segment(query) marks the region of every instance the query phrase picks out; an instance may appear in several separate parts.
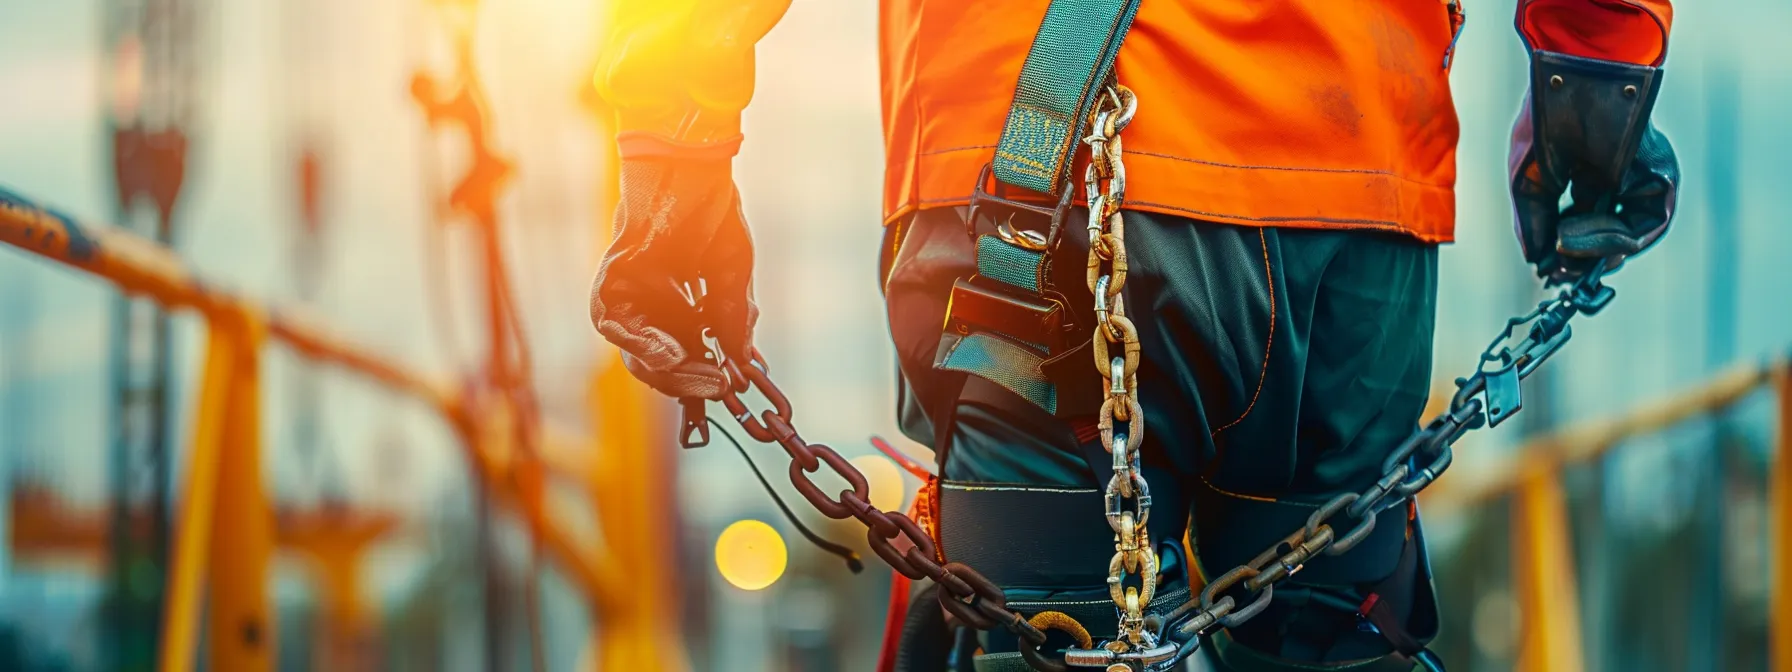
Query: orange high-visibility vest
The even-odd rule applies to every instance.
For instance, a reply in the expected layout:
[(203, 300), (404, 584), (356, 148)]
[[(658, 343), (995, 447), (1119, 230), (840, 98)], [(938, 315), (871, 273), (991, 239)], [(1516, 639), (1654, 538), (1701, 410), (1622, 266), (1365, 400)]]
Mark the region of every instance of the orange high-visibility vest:
[[(1138, 93), (1140, 112), (1124, 134), (1128, 208), (1235, 224), (1389, 231), (1441, 243), (1454, 237), (1457, 125), (1446, 65), (1461, 20), (1458, 5), (1448, 0), (1144, 0), (1117, 59), (1117, 79)], [(981, 167), (991, 159), (1026, 54), (1048, 0), (882, 0), (880, 23), (883, 122), (886, 148), (885, 223), (922, 208), (965, 204)], [(600, 91), (620, 110), (622, 127), (708, 142), (738, 138), (738, 113), (752, 93), (752, 45), (781, 15), (789, 0), (625, 0), (597, 78)], [(1534, 48), (1647, 64), (1662, 62), (1671, 18), (1670, 0), (1521, 0), (1516, 23)]]

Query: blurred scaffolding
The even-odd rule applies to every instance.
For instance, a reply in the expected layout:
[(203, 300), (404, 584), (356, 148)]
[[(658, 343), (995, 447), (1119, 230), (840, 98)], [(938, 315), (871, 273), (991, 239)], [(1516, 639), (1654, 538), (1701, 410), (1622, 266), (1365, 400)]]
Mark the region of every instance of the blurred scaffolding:
[[(0, 226), (0, 427), (7, 545), (0, 552), (0, 670), (215, 669), (421, 670), (548, 669), (861, 670), (875, 661), (889, 574), (873, 561), (861, 576), (799, 542), (729, 449), (673, 450), (671, 408), (631, 380), (585, 322), (585, 290), (615, 197), (605, 113), (588, 83), (604, 14), (600, 0), (268, 0), (89, 0), (0, 5), (0, 88), (21, 94), (0, 118)], [(1739, 0), (1681, 6), (1659, 119), (1678, 144), (1688, 181), (1669, 242), (1612, 280), (1621, 294), (1527, 390), (1526, 426), (1463, 442), (1459, 462), (1424, 502), (1447, 627), (1437, 646), (1455, 670), (1792, 670), (1792, 445), (1792, 383), (1787, 382), (1792, 272), (1778, 257), (1792, 242), (1770, 199), (1792, 145), (1777, 112), (1792, 103), (1792, 74), (1769, 58), (1737, 59), (1739, 43), (1777, 54), (1792, 7), (1775, 0)], [(760, 249), (761, 346), (816, 437), (894, 436), (893, 367), (874, 275), (880, 159), (874, 4), (799, 0), (760, 50), (761, 80), (737, 173)], [(1488, 0), (1462, 40), (1454, 77), (1463, 124), (1460, 242), (1443, 253), (1437, 371), (1460, 370), (1512, 309), (1533, 303), (1537, 289), (1506, 238), (1504, 135), (1523, 89), (1523, 55), (1504, 24), (1513, 0)], [(867, 445), (853, 459), (884, 498), (916, 484)], [(798, 511), (822, 536), (859, 543), (864, 531)]]

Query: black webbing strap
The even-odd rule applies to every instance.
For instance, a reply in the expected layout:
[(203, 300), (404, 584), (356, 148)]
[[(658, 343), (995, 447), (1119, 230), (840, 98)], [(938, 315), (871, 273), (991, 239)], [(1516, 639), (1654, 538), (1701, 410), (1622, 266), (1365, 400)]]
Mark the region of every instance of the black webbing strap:
[(1413, 583), (1416, 579), (1417, 544), (1410, 539), (1401, 554), (1396, 570), (1389, 578), (1376, 586), (1358, 608), (1358, 615), (1369, 621), (1398, 653), (1409, 657), (1414, 656), (1425, 649), (1425, 645), (1409, 632), (1405, 619), (1399, 615), (1391, 605), (1411, 603), (1413, 596)]
[[(1215, 540), (1219, 543), (1196, 544), (1202, 568), (1231, 568), (1249, 562), (1255, 554), (1278, 543), (1289, 530), (1301, 528), (1318, 505), (1250, 496), (1219, 490), (1201, 478), (1194, 494), (1195, 537), (1199, 540)], [(1375, 527), (1368, 537), (1355, 548), (1341, 556), (1319, 556), (1308, 562), (1298, 575), (1303, 582), (1316, 584), (1351, 585), (1371, 584), (1388, 577), (1399, 561), (1406, 539), (1409, 510), (1405, 507), (1395, 507), (1377, 514)]]

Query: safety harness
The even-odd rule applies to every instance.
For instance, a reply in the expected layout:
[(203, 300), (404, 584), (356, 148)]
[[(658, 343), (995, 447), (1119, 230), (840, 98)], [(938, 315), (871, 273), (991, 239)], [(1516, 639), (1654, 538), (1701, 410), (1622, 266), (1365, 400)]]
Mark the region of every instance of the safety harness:
[[(1157, 591), (1159, 576), (1180, 572), (1179, 545), (1161, 542), (1168, 516), (1151, 519), (1150, 469), (1138, 460), (1145, 422), (1137, 396), (1138, 338), (1122, 300), (1127, 268), (1124, 232), (1125, 173), (1120, 135), (1137, 111), (1138, 99), (1112, 77), (1114, 61), (1140, 0), (1052, 0), (1027, 57), (993, 162), (979, 174), (965, 221), (976, 252), (976, 274), (955, 282), (935, 365), (952, 379), (933, 414), (936, 457), (942, 468), (949, 452), (957, 402), (969, 376), (984, 379), (1071, 423), (1093, 416), (1100, 441), (1083, 441), (1094, 488), (987, 488), (942, 482), (920, 498), (911, 516), (872, 507), (866, 479), (832, 448), (803, 440), (792, 423), (793, 409), (755, 353), (709, 353), (733, 381), (721, 402), (752, 439), (780, 446), (790, 457), (789, 476), (798, 493), (826, 517), (864, 522), (869, 547), (905, 580), (930, 580), (929, 593), (959, 626), (1011, 636), (1019, 653), (977, 656), (978, 672), (1025, 669), (1066, 672), (1074, 668), (1159, 672), (1177, 667), (1209, 637), (1230, 665), (1258, 655), (1231, 643), (1226, 633), (1267, 609), (1278, 585), (1297, 573), (1351, 580), (1351, 565), (1390, 567), (1417, 561), (1419, 538), (1405, 538), (1412, 499), (1452, 463), (1451, 445), (1469, 430), (1496, 425), (1520, 408), (1519, 383), (1568, 341), (1572, 316), (1598, 313), (1615, 294), (1602, 284), (1603, 263), (1527, 315), (1513, 318), (1483, 353), (1476, 374), (1460, 379), (1448, 409), (1388, 454), (1381, 479), (1364, 491), (1343, 493), (1319, 505), (1237, 502), (1262, 509), (1228, 519), (1252, 518), (1249, 528), (1213, 534), (1239, 562), (1192, 595), (1185, 587)], [(1115, 548), (1105, 570), (1108, 601), (1010, 601), (1005, 584), (1053, 581), (1051, 557), (1068, 557), (1096, 567), (1103, 548)], [(1382, 585), (1360, 604), (1340, 607), (1386, 637), (1397, 653), (1372, 666), (1323, 666), (1327, 669), (1442, 669), (1421, 641), (1390, 615), (1380, 597), (1401, 587)], [(978, 643), (962, 638), (886, 654), (881, 665), (903, 668), (904, 657), (952, 656), (959, 670)], [(684, 400), (683, 444), (694, 448), (709, 440), (703, 400)], [(1087, 211), (1073, 208), (1072, 169), (1078, 140), (1090, 148), (1083, 181)], [(830, 497), (810, 478), (825, 465), (845, 480), (850, 488)], [(1083, 274), (1053, 262), (1068, 251), (1088, 253)], [(913, 628), (937, 626), (937, 611), (923, 609), (906, 614)], [(1111, 611), (1115, 635), (1098, 641), (1085, 625), (1104, 622)], [(1021, 544), (1055, 536), (1054, 547), (1042, 553), (1016, 553)], [(755, 414), (740, 395), (757, 390), (771, 407)], [(1056, 522), (1051, 533), (1018, 529), (1012, 520)], [(1058, 650), (1048, 631), (1068, 634), (1075, 644)], [(1353, 550), (1374, 561), (1338, 562)], [(989, 518), (989, 525), (952, 519), (960, 515)], [(1087, 291), (1062, 291), (1080, 276)], [(1076, 372), (1093, 359), (1099, 376)], [(1063, 235), (1081, 222), (1087, 237)], [(1034, 197), (1010, 197), (1009, 188), (1034, 192)], [(1111, 537), (1093, 523), (1096, 514), (1107, 522)], [(1156, 488), (1177, 487), (1171, 479), (1158, 479)], [(1030, 515), (1000, 515), (1020, 506)]]
[[(978, 537), (995, 533), (1002, 525), (965, 525), (951, 517), (1023, 509), (1031, 514), (1007, 519), (1039, 519), (1039, 511), (1059, 511), (1054, 523), (1089, 517), (1074, 514), (1074, 505), (1106, 519), (1114, 551), (1107, 563), (1106, 584), (1119, 633), (1100, 648), (1081, 640), (1065, 656), (1102, 656), (1108, 664), (1149, 665), (1174, 657), (1178, 647), (1159, 640), (1145, 620), (1159, 594), (1160, 549), (1150, 526), (1151, 494), (1139, 457), (1145, 422), (1137, 397), (1138, 337), (1121, 298), (1127, 270), (1122, 211), (1126, 186), (1120, 134), (1136, 114), (1138, 98), (1113, 79), (1113, 64), (1138, 8), (1138, 0), (1056, 1), (1050, 3), (1025, 61), (992, 163), (979, 176), (965, 221), (974, 240), (977, 273), (954, 284), (935, 368), (985, 378), (1061, 418), (1096, 417), (1101, 443), (1083, 442), (1096, 490), (1036, 488), (986, 489), (948, 483), (942, 486), (941, 499), (982, 500), (953, 502), (942, 510), (942, 544), (948, 551), (989, 546), (988, 539), (951, 540), (968, 529)], [(1087, 263), (1083, 274), (1053, 264), (1065, 241), (1075, 189), (1072, 175), (1078, 141), (1090, 148), (1083, 181), (1087, 203)], [(935, 415), (936, 453), (943, 471), (958, 394), (945, 394)], [(1086, 610), (1087, 599), (1037, 605), (1048, 619), (1084, 624), (1061, 609)], [(1051, 206), (1007, 197), (1008, 186), (1056, 197)], [(1075, 305), (1059, 287), (1079, 279), (1087, 292), (1092, 305)], [(977, 231), (986, 218), (999, 221), (993, 234)], [(1084, 368), (1092, 358), (1100, 377), (1091, 377)], [(1096, 553), (1107, 544), (1092, 538), (1087, 543)], [(1014, 561), (991, 558), (990, 566), (1012, 565)], [(1027, 537), (1002, 534), (1022, 545)], [(1036, 539), (1062, 539), (1060, 534), (1045, 534)]]
[[(985, 377), (1061, 418), (1094, 414), (1102, 400), (1098, 387), (1063, 383), (1075, 379), (1065, 366), (1092, 344), (1087, 324), (1060, 289), (1052, 261), (1072, 212), (1074, 151), (1080, 138), (1090, 144), (1092, 160), (1086, 173), (1092, 238), (1098, 238), (1110, 215), (1116, 215), (1124, 198), (1125, 172), (1119, 161), (1119, 134), (1136, 111), (1136, 98), (1113, 82), (1114, 61), (1137, 12), (1139, 0), (1056, 0), (1050, 3), (1025, 61), (992, 163), (979, 174), (967, 217), (967, 232), (975, 238), (977, 275), (955, 283), (937, 367)], [(1055, 204), (1008, 198), (1008, 186), (1055, 197)], [(982, 215), (1004, 217), (995, 235), (979, 235), (975, 228)], [(1015, 219), (1045, 219), (1044, 231), (1015, 227)], [(1092, 257), (1087, 281), (1097, 280), (1096, 257)], [(1118, 283), (1099, 295), (1118, 296)], [(1098, 183), (1105, 181), (1112, 193), (1101, 193)], [(1123, 249), (1117, 276), (1124, 279)], [(1096, 317), (1106, 323), (1107, 310)]]
[[(1152, 498), (1139, 456), (1145, 426), (1136, 384), (1140, 345), (1121, 296), (1127, 273), (1122, 213), (1126, 184), (1120, 132), (1132, 121), (1139, 103), (1131, 91), (1113, 80), (1113, 63), (1136, 14), (1139, 0), (1055, 1), (1050, 4), (1023, 66), (992, 164), (979, 177), (966, 219), (968, 232), (975, 238), (976, 275), (955, 282), (936, 368), (980, 376), (1063, 418), (1096, 416), (1101, 442), (1082, 442), (1097, 489), (1071, 493), (1028, 488), (998, 494), (983, 506), (1001, 510), (1000, 500), (1025, 498), (1038, 507), (1050, 502), (1083, 502), (1089, 512), (1100, 511), (1110, 528), (1113, 552), (1107, 564), (1106, 587), (1116, 618), (1116, 636), (1097, 647), (1088, 640), (1066, 650), (1067, 665), (1150, 666), (1175, 657), (1177, 645), (1161, 641), (1146, 621), (1147, 612), (1169, 607), (1157, 604), (1161, 553), (1150, 524)], [(1072, 210), (1074, 151), (1080, 140), (1090, 148), (1083, 181), (1087, 204), (1087, 263), (1081, 279), (1092, 305), (1079, 311), (1059, 288), (1061, 271), (1053, 262), (1064, 241)], [(1006, 196), (1009, 186), (1057, 197), (1050, 208)], [(952, 532), (956, 505), (942, 510), (942, 535)], [(1040, 613), (1062, 620), (1074, 620), (1047, 602)], [(976, 230), (986, 218), (999, 222), (993, 235)], [(950, 408), (935, 416), (936, 427), (952, 424)], [(1099, 378), (1075, 371), (1093, 359)], [(935, 450), (943, 460), (950, 434), (940, 436)], [(956, 395), (947, 395), (941, 405), (956, 406)]]
[[(935, 368), (984, 378), (1074, 425), (1095, 416), (1101, 441), (1081, 441), (1097, 489), (1075, 491), (1045, 488), (977, 489), (947, 482), (939, 490), (942, 549), (984, 568), (1000, 586), (1027, 585), (1078, 574), (1065, 563), (1090, 563), (1104, 545), (1079, 529), (1094, 526), (1076, 507), (1102, 511), (1114, 536), (1107, 583), (1119, 626), (1112, 639), (1065, 649), (1068, 666), (1113, 669), (1167, 669), (1189, 654), (1202, 634), (1240, 624), (1267, 608), (1274, 583), (1304, 569), (1310, 583), (1370, 586), (1367, 600), (1338, 610), (1383, 636), (1395, 651), (1381, 666), (1442, 668), (1423, 645), (1434, 633), (1411, 633), (1381, 598), (1412, 592), (1411, 583), (1420, 573), (1415, 509), (1385, 501), (1391, 488), (1421, 487), (1436, 475), (1430, 466), (1409, 481), (1415, 448), (1403, 447), (1389, 463), (1390, 476), (1370, 492), (1318, 505), (1237, 496), (1206, 487), (1195, 524), (1202, 537), (1224, 541), (1203, 557), (1218, 567), (1238, 567), (1213, 581), (1199, 598), (1172, 612), (1153, 603), (1160, 565), (1157, 551), (1174, 552), (1149, 526), (1152, 497), (1137, 451), (1145, 433), (1136, 380), (1140, 348), (1121, 296), (1127, 270), (1124, 231), (1125, 174), (1120, 135), (1137, 111), (1138, 99), (1112, 76), (1114, 60), (1138, 9), (1138, 0), (1053, 0), (1028, 53), (993, 160), (978, 177), (966, 216), (967, 233), (974, 241), (976, 275), (955, 281)], [(1415, 435), (1445, 444), (1475, 421), (1465, 399), (1486, 386), (1494, 425), (1516, 410), (1516, 382), (1526, 365), (1488, 368), (1467, 382), (1446, 417), (1456, 424)], [(1087, 214), (1087, 249), (1063, 233), (1073, 224), (1073, 165), (1079, 137), (1090, 148), (1083, 183)], [(932, 416), (942, 475), (963, 377), (953, 380)], [(1594, 273), (1553, 316), (1595, 311), (1611, 298)], [(1068, 284), (1053, 258), (1075, 251), (1087, 252), (1086, 293), (1060, 290)], [(1564, 324), (1548, 324), (1531, 335), (1545, 357), (1568, 336)], [(1335, 543), (1327, 520), (1345, 509), (1357, 524)], [(1417, 457), (1434, 460), (1436, 470), (1447, 465), (1447, 451), (1428, 443)], [(1051, 553), (1028, 553), (1030, 533), (1055, 542)], [(978, 672), (1008, 669), (987, 657), (978, 661)], [(1032, 530), (1023, 520), (1050, 519), (1053, 530)], [(1092, 358), (1100, 377), (1092, 380), (1081, 369)], [(1033, 192), (1034, 198), (1010, 198), (1009, 187)], [(1189, 617), (1178, 631), (1161, 625)], [(1063, 615), (1045, 603), (1035, 613)], [(1159, 630), (1145, 628), (1148, 613)]]

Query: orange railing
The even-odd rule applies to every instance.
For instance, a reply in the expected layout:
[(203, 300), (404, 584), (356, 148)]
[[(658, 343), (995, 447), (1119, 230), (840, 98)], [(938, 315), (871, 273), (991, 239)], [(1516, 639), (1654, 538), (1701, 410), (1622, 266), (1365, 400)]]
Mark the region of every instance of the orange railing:
[(180, 498), (159, 669), (169, 672), (195, 669), (200, 627), (205, 627), (209, 669), (273, 670), (274, 633), (267, 572), (275, 540), (274, 517), (262, 480), (260, 375), (263, 345), (272, 339), (314, 362), (343, 367), (430, 406), (452, 427), (478, 481), (495, 503), (519, 515), (548, 557), (584, 597), (602, 626), (596, 650), (603, 669), (682, 669), (684, 664), (666, 595), (643, 590), (642, 581), (664, 572), (652, 565), (665, 515), (656, 504), (665, 491), (645, 482), (655, 471), (637, 469), (647, 450), (638, 390), (615, 367), (595, 380), (593, 393), (624, 405), (622, 411), (607, 413), (595, 440), (549, 427), (538, 428), (547, 455), (587, 456), (573, 476), (589, 487), (606, 544), (581, 543), (572, 523), (549, 506), (543, 485), (549, 467), (514, 450), (512, 426), (524, 418), (497, 396), (467, 392), (450, 381), (420, 373), (340, 337), (318, 321), (287, 310), (277, 310), (198, 278), (187, 264), (170, 250), (116, 228), (90, 225), (0, 190), (0, 242), (108, 281), (127, 294), (145, 296), (172, 310), (198, 314), (208, 325), (208, 345), (192, 425), (188, 472)]

